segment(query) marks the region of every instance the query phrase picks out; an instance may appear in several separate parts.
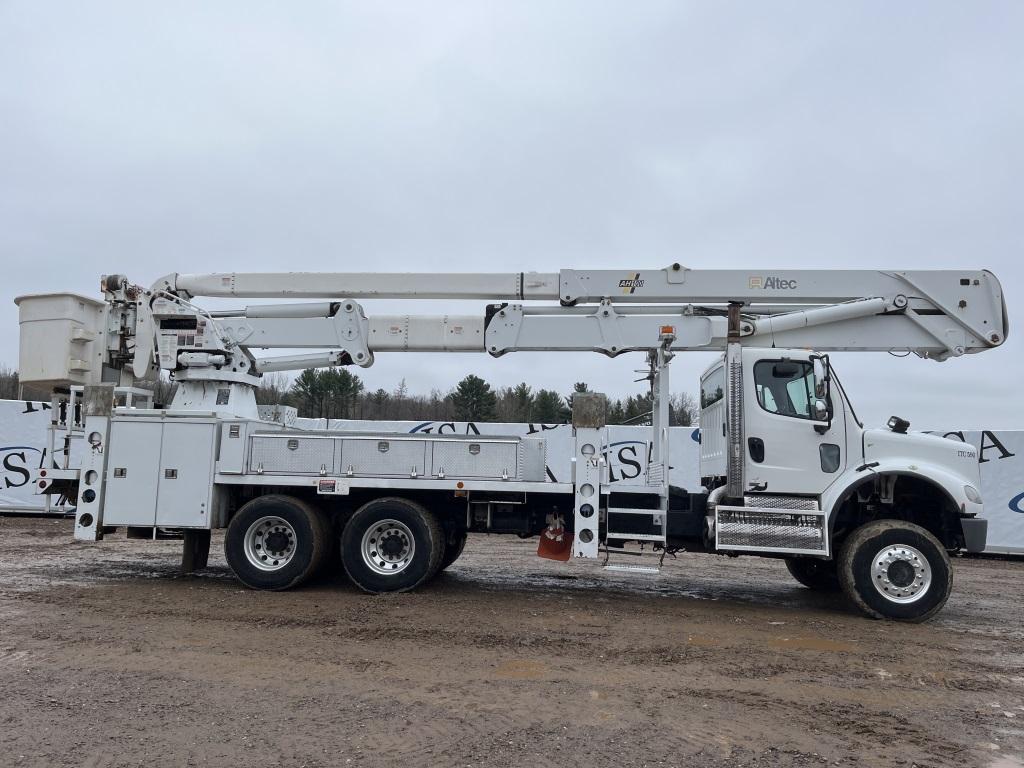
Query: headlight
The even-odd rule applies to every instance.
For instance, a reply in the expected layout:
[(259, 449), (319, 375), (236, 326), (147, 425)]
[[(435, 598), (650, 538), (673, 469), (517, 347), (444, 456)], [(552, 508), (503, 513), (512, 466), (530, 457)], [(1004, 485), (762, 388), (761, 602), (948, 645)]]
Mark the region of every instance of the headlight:
[(977, 489), (970, 485), (964, 485), (964, 492), (966, 496), (971, 502), (980, 504), (983, 501), (980, 493)]

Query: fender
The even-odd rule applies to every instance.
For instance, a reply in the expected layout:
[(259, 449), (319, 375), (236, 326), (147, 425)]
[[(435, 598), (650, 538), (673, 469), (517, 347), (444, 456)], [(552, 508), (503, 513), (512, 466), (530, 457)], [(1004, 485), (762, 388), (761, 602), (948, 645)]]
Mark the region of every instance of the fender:
[(977, 481), (972, 478), (952, 472), (948, 468), (927, 462), (916, 461), (912, 462), (901, 458), (888, 458), (879, 460), (877, 466), (859, 471), (855, 468), (849, 468), (833, 483), (821, 497), (822, 510), (827, 510), (830, 541), (836, 514), (840, 505), (854, 488), (871, 479), (873, 475), (896, 475), (914, 477), (928, 482), (942, 490), (954, 508), (967, 515), (979, 515), (983, 510), (983, 504), (971, 502), (965, 495), (964, 486), (969, 484), (976, 485)]

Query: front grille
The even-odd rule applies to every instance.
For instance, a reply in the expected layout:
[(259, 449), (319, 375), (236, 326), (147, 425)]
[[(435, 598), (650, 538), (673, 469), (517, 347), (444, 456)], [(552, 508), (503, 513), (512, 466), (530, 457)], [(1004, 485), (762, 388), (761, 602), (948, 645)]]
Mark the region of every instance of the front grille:
[(818, 501), (814, 498), (804, 497), (763, 495), (744, 496), (744, 505), (749, 508), (768, 509), (811, 510), (815, 511), (819, 509)]

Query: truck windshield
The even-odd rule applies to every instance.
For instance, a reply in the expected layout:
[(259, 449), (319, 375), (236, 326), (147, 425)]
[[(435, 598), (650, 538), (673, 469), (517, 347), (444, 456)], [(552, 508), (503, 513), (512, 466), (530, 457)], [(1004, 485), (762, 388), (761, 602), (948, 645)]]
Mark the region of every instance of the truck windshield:
[(758, 361), (754, 367), (754, 377), (758, 401), (762, 408), (769, 412), (791, 417), (810, 419), (813, 384), (813, 369), (810, 363), (802, 361)]

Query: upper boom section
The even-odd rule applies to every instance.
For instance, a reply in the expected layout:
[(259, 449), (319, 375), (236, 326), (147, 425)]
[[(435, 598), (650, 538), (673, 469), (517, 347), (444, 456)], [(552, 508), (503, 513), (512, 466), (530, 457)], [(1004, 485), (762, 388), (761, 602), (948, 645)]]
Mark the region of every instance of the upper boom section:
[(694, 270), (675, 264), (661, 270), (563, 270), (557, 273), (514, 272), (506, 273), (251, 273), (171, 274), (157, 282), (153, 287), (191, 296), (252, 298), (357, 299), (473, 299), (493, 301), (558, 301), (568, 306), (609, 300), (613, 303), (690, 304), (833, 304), (866, 298), (903, 296), (928, 300), (943, 306), (971, 300), (989, 317), (1002, 308), (1002, 287), (990, 271), (946, 270), (908, 271), (852, 270)]

